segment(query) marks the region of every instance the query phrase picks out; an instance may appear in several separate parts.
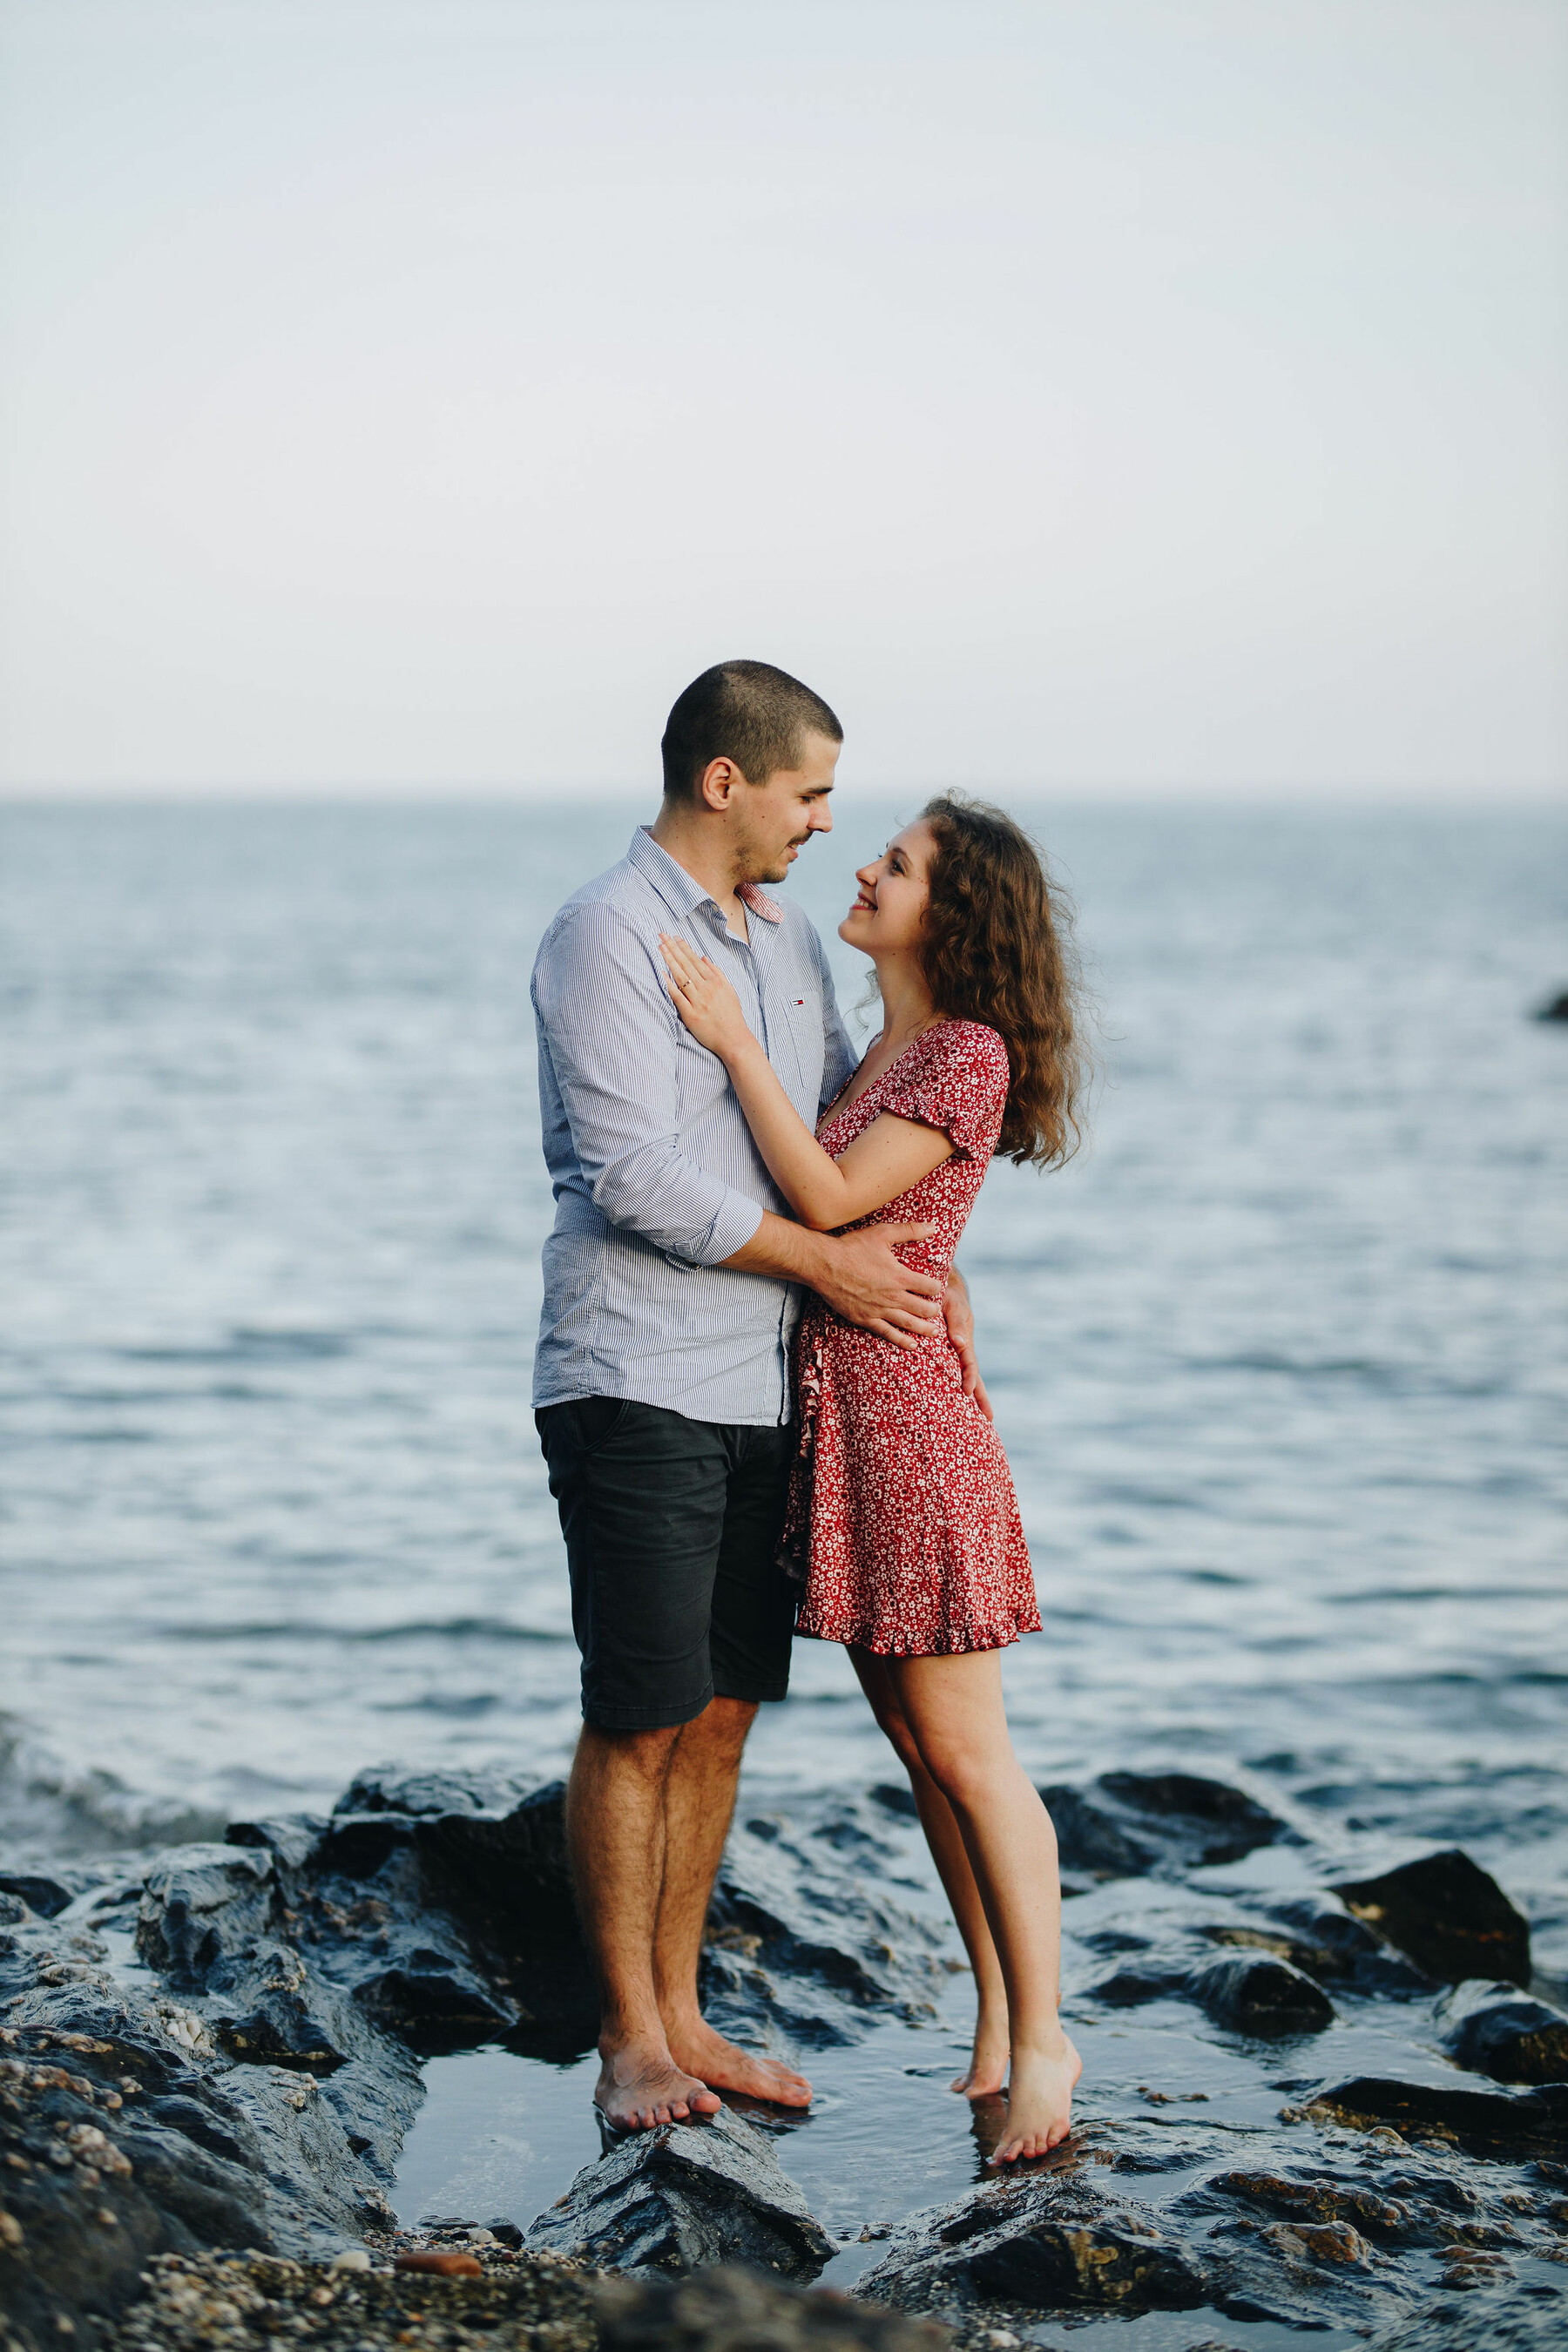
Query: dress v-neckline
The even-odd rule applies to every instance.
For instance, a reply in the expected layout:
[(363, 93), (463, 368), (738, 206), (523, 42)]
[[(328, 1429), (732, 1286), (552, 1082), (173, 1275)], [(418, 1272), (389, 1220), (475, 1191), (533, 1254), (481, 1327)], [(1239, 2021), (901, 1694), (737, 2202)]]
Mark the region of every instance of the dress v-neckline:
[(920, 1030), (875, 1078), (871, 1079), (858, 1093), (844, 1099), (858, 1073), (860, 1066), (850, 1075), (840, 1093), (821, 1118), (816, 1132), (818, 1136), (837, 1118), (863, 1100), (888, 1078), (913, 1047), (942, 1026), (950, 1025), (953, 1016), (942, 1016)]

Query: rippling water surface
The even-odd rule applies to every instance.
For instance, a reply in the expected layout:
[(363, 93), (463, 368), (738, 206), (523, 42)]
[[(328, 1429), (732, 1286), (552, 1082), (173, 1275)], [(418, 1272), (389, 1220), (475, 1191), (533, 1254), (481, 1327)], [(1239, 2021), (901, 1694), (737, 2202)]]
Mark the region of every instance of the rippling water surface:
[[(638, 811), (616, 807), (4, 811), (3, 1580), (5, 1748), (0, 1831), (9, 1850), (60, 1853), (259, 1807), (323, 1805), (370, 1759), (562, 1766), (577, 1715), (563, 1556), (526, 1402), (548, 1193), (538, 1150), (528, 978), (534, 944), (555, 903), (619, 853)], [(1568, 974), (1568, 825), (1550, 814), (1031, 813), (1072, 883), (1106, 1037), (1092, 1149), (1062, 1176), (993, 1170), (962, 1254), (1034, 1552), (1047, 1628), (1007, 1659), (1017, 1742), (1039, 1778), (1158, 1761), (1254, 1778), (1354, 1834), (1464, 1840), (1536, 1912), (1538, 1957), (1568, 1964), (1564, 1402), (1568, 1368), (1568, 1030), (1527, 1016)], [(757, 1790), (870, 1782), (887, 1765), (841, 1654), (802, 1643), (791, 1702), (766, 1713), (750, 1753)], [(845, 790), (833, 839), (811, 846), (790, 886), (830, 931), (889, 814)], [(860, 967), (834, 943), (851, 998)]]

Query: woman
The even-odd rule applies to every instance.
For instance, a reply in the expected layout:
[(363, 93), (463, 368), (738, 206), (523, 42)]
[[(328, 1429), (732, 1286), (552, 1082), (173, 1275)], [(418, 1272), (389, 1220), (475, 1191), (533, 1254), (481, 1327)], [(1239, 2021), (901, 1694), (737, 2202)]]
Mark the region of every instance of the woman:
[[(944, 1333), (902, 1348), (846, 1324), (816, 1300), (806, 1307), (795, 1346), (803, 1439), (785, 1518), (785, 1557), (805, 1580), (799, 1631), (844, 1643), (878, 1719), (908, 1769), (922, 1824), (975, 1974), (979, 2007), (971, 2064), (953, 2086), (976, 2100), (1008, 2086), (1007, 2114), (995, 2161), (1039, 2157), (1067, 2135), (1080, 2060), (1059, 2023), (1059, 1888), (1055, 1835), (1047, 1813), (1011, 1748), (1002, 1697), (999, 1650), (1041, 1624), (1012, 1482), (982, 1388), (967, 1394), (957, 1354)], [(814, 1138), (791, 1106), (726, 979), (683, 940), (663, 940), (672, 997), (688, 1029), (723, 1061), (770, 1172), (799, 1218), (819, 1232), (873, 1222), (926, 1223), (931, 1238), (901, 1252), (907, 1263), (944, 1278), (993, 1151), (1050, 1166), (1073, 1149), (1078, 1066), (1070, 988), (1047, 877), (1028, 838), (1002, 813), (942, 795), (857, 876), (859, 892), (838, 933), (874, 961), (884, 1027)]]

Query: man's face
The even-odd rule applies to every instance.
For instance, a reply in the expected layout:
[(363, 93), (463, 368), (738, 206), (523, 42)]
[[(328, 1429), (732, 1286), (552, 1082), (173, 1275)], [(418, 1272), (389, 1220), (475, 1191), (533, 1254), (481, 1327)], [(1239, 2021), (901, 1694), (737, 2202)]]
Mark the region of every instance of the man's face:
[(816, 732), (805, 736), (798, 767), (774, 772), (762, 785), (738, 784), (730, 808), (738, 882), (774, 883), (785, 878), (801, 847), (813, 833), (831, 831), (829, 803), (841, 744)]

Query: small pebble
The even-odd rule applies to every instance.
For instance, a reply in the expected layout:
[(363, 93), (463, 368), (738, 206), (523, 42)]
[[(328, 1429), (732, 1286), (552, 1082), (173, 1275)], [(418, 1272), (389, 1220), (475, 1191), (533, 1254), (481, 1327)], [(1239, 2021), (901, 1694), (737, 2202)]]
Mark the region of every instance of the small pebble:
[(482, 2264), (475, 2255), (461, 2252), (415, 2252), (399, 2254), (395, 2260), (395, 2269), (399, 2272), (454, 2277), (482, 2277), (484, 2273)]
[(368, 2272), (372, 2267), (371, 2258), (367, 2252), (360, 2248), (350, 2248), (344, 2250), (332, 2258), (328, 2267), (332, 2271), (341, 2272)]

